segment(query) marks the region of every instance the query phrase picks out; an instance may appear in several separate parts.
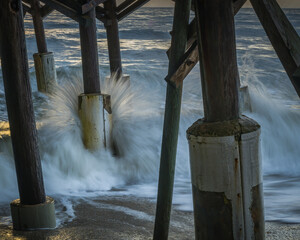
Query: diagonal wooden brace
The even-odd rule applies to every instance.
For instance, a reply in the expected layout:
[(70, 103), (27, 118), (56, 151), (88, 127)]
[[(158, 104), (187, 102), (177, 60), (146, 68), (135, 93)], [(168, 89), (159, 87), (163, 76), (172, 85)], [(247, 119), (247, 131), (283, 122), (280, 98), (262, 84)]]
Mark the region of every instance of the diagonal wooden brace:
[(300, 66), (300, 38), (296, 31), (276, 1), (277, 0), (251, 0), (251, 3), (264, 29), (278, 56), (290, 79), (299, 97), (300, 95), (300, 82), (297, 77), (295, 79), (294, 75), (296, 71)]
[[(172, 73), (173, 74), (168, 74), (165, 79), (166, 81), (175, 86), (178, 86), (178, 84), (182, 83), (185, 78), (191, 71), (198, 62), (199, 60), (199, 55), (197, 43), (197, 25), (195, 19), (193, 19), (189, 24), (188, 30), (188, 34), (187, 49), (185, 53), (180, 59), (179, 63), (177, 65), (177, 70)], [(237, 14), (240, 9), (244, 4), (247, 0), (235, 0), (233, 4), (234, 8), (234, 14)], [(167, 52), (168, 57), (171, 50), (171, 47), (170, 47)]]

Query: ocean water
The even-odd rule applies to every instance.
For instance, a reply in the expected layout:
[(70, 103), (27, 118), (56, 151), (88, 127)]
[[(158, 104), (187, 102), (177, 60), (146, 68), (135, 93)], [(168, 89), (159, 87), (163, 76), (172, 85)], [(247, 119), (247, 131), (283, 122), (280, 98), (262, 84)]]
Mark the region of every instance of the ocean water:
[[(162, 131), (166, 86), (164, 79), (168, 70), (168, 60), (165, 52), (170, 46), (170, 32), (172, 28), (173, 10), (169, 8), (142, 8), (122, 21), (119, 26), (120, 31), (123, 71), (131, 77), (130, 85), (111, 80), (104, 82), (105, 76), (109, 75), (109, 67), (106, 38), (104, 26), (98, 21), (98, 45), (102, 92), (109, 93), (112, 97), (113, 119), (114, 126), (113, 136), (123, 156), (119, 157), (113, 156), (110, 151), (99, 151), (92, 154), (84, 148), (81, 139), (81, 128), (77, 113), (77, 97), (82, 91), (81, 59), (78, 24), (56, 12), (47, 17), (44, 23), (49, 51), (54, 51), (59, 85), (55, 95), (49, 97), (37, 92), (32, 56), (37, 50), (31, 16), (26, 16), (25, 23), (31, 82), (36, 119), (40, 126), (38, 131), (40, 152), (47, 195), (53, 196), (58, 201), (57, 210), (59, 222), (75, 218), (73, 197), (89, 199), (96, 197), (131, 195), (137, 198), (146, 197), (152, 201), (156, 200), (157, 187)], [(300, 101), (255, 14), (252, 9), (242, 9), (236, 18), (237, 53), (241, 84), (249, 87), (252, 111), (243, 113), (259, 122), (262, 128), (262, 155), (264, 179), (265, 211), (266, 220), (300, 223), (300, 124)], [(177, 157), (173, 207), (187, 211), (192, 211), (192, 204), (188, 146), (185, 134), (186, 129), (194, 122), (203, 116), (203, 111), (199, 67), (198, 64), (184, 81), (184, 87)], [(0, 224), (9, 223), (8, 203), (18, 197), (17, 184), (10, 141), (0, 141)], [(0, 121), (7, 121), (2, 75), (0, 73)], [(285, 10), (288, 17), (296, 29), (300, 34), (300, 9)], [(125, 209), (130, 214), (135, 214), (131, 210)], [(64, 213), (59, 211), (64, 208)]]

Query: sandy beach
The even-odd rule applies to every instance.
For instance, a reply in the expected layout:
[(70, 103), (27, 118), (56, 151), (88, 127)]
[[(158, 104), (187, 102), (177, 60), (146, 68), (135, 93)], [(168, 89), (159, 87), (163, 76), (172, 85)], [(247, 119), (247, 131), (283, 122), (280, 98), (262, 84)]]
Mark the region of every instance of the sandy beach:
[[(74, 202), (75, 217), (71, 222), (67, 220), (54, 230), (32, 231), (25, 232), (13, 230), (11, 223), (5, 225), (0, 223), (0, 239), (3, 240), (62, 240), (96, 240), (100, 239), (107, 240), (148, 240), (152, 239), (152, 235), (154, 223), (155, 207), (155, 202), (147, 199), (136, 198), (132, 196), (122, 197), (106, 197), (94, 199), (76, 199)], [(169, 235), (169, 239), (184, 240), (190, 240), (194, 239), (193, 213), (176, 210), (176, 205), (173, 209)], [(266, 240), (300, 240), (300, 224), (287, 224), (275, 222), (266, 222)], [(65, 211), (58, 203), (57, 210)], [(8, 207), (6, 210), (9, 211)]]

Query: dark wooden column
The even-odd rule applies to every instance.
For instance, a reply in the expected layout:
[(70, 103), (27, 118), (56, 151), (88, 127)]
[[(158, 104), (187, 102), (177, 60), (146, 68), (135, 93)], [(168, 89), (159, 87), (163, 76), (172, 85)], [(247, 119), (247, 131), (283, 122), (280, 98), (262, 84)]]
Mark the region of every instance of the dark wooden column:
[(280, 7), (276, 0), (250, 0), (251, 3), (266, 33), (281, 62), (289, 77), (299, 97), (300, 97), (300, 83), (299, 79), (293, 76), (297, 69), (300, 68), (300, 38), (296, 31)]
[(105, 24), (107, 36), (108, 50), (109, 54), (110, 68), (111, 74), (116, 74), (118, 78), (122, 75), (122, 71), (121, 56), (120, 48), (119, 35), (118, 22), (116, 14), (116, 0), (109, 0), (104, 3), (104, 5), (105, 11), (108, 18), (106, 24)]
[(45, 196), (40, 158), (38, 149), (36, 128), (32, 101), (27, 59), (27, 54), (24, 30), (22, 8), (20, 0), (4, 0), (0, 2), (0, 46), (1, 50), (3, 79), (4, 83), (7, 108), (10, 126), (11, 136), (18, 182), (21, 204), (33, 204), (45, 203)]
[(47, 53), (47, 47), (44, 29), (43, 22), (40, 11), (40, 4), (38, 0), (31, 0), (30, 3), (31, 3), (32, 15), (34, 26), (36, 39), (37, 43), (38, 51), (40, 53)]
[(212, 122), (237, 119), (239, 117), (238, 92), (239, 79), (236, 55), (235, 30), (234, 25), (234, 17), (232, 0), (198, 0), (195, 1), (196, 9), (196, 16), (198, 20), (198, 30), (199, 54), (203, 67), (203, 76), (201, 80), (202, 84), (203, 100), (205, 117), (205, 121)]
[[(161, 153), (157, 202), (154, 235), (153, 240), (168, 240), (168, 235), (172, 202), (173, 189), (176, 157), (180, 116), (182, 92), (182, 81), (177, 85), (168, 82), (167, 87), (166, 103), (165, 107), (164, 124)], [(180, 0), (176, 0), (173, 24), (171, 48), (169, 58), (170, 60), (168, 73), (171, 74), (176, 71), (181, 57), (185, 54), (187, 40), (188, 24), (190, 12), (191, 2), (190, 0), (184, 1)]]
[[(233, 0), (195, 0), (195, 9), (197, 25), (198, 46), (200, 62), (204, 113), (204, 119), (199, 120), (187, 131), (190, 147), (190, 155), (194, 210), (195, 240), (206, 239), (245, 239), (243, 211), (242, 191), (240, 186), (241, 182), (239, 161), (243, 161), (235, 152), (239, 145), (235, 141), (234, 136), (239, 136), (240, 126), (239, 121), (239, 99), (238, 95), (239, 79), (236, 52)], [(217, 175), (213, 178), (200, 178), (210, 171), (210, 165), (214, 170), (211, 175)], [(233, 144), (228, 139), (225, 144), (220, 142), (223, 137), (233, 138)], [(231, 182), (232, 184), (229, 198), (225, 191)], [(204, 135), (212, 141), (208, 143), (203, 140)], [(226, 176), (220, 180), (217, 178), (221, 176)], [(231, 171), (234, 162), (235, 170)], [(224, 181), (226, 187), (221, 186)]]
[[(84, 85), (84, 93), (88, 94), (89, 93), (100, 93), (100, 87), (99, 64), (98, 58), (97, 41), (95, 12), (95, 8), (94, 8), (86, 14), (91, 20), (88, 25), (79, 24), (81, 48), (82, 62), (83, 79)], [(82, 4), (89, 2), (86, 0), (81, 1)]]

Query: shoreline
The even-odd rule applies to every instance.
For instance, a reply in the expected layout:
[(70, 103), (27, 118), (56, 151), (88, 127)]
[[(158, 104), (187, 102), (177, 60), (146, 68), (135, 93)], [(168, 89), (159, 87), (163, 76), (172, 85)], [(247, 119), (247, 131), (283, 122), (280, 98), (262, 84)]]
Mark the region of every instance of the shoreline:
[[(11, 222), (7, 223), (0, 222), (0, 240), (7, 240), (16, 239), (21, 240), (44, 240), (48, 239), (59, 240), (85, 240), (83, 239), (94, 240), (100, 239), (115, 240), (124, 239), (133, 240), (152, 239), (155, 216), (155, 210), (156, 206), (155, 202), (145, 198), (136, 198), (133, 196), (105, 196), (94, 198), (74, 198), (71, 202), (75, 214), (74, 218), (67, 214), (63, 217), (60, 217), (61, 225), (55, 229), (51, 230), (27, 231), (13, 231)], [(188, 240), (194, 239), (194, 230), (193, 213), (180, 210), (173, 207), (170, 226), (169, 239)], [(266, 222), (266, 240), (296, 240), (300, 238), (300, 224), (291, 224), (275, 222)], [(70, 210), (57, 199), (56, 215), (66, 213)], [(2, 207), (2, 214), (9, 211), (8, 207)]]

